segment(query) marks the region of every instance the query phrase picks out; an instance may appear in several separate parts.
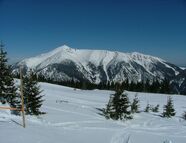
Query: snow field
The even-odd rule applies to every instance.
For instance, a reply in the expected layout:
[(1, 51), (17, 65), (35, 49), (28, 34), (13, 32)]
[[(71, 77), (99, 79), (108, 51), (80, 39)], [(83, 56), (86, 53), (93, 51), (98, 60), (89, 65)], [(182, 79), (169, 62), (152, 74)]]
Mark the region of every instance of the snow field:
[[(170, 119), (160, 117), (163, 107), (167, 100), (167, 95), (143, 93), (137, 93), (140, 100), (140, 110), (142, 111), (148, 103), (155, 106), (160, 103), (160, 113), (144, 113), (134, 114), (134, 120), (120, 121), (107, 120), (102, 116), (97, 113), (101, 112), (96, 108), (104, 108), (108, 101), (110, 94), (115, 93), (112, 91), (105, 91), (95, 90), (87, 91), (54, 85), (46, 83), (40, 83), (41, 87), (44, 91), (43, 93), (45, 100), (41, 110), (47, 112), (47, 114), (40, 117), (26, 116), (26, 127), (25, 129), (20, 126), (21, 121), (21, 117), (11, 115), (8, 110), (0, 110), (0, 143), (13, 143), (17, 142), (22, 143), (165, 143), (186, 143), (186, 122), (181, 117), (183, 111), (186, 111), (186, 96), (175, 95), (171, 95), (173, 99), (176, 112), (176, 116)], [(136, 93), (132, 92), (127, 92), (131, 102)]]

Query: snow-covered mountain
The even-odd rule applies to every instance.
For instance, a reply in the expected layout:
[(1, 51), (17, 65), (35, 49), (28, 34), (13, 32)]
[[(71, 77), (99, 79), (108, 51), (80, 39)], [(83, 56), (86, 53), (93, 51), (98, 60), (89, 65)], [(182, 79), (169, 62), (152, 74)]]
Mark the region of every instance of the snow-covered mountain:
[(135, 52), (131, 53), (124, 53), (115, 51), (97, 50), (74, 49), (64, 45), (53, 50), (47, 53), (31, 58), (25, 59), (18, 63), (13, 66), (14, 70), (14, 73), (18, 72), (18, 66), (23, 65), (26, 71), (30, 69), (36, 70), (38, 74), (43, 75), (52, 79), (60, 81), (63, 80), (69, 80), (73, 79), (77, 81), (85, 81), (93, 83), (98, 83), (102, 81), (123, 81), (128, 78), (131, 81), (137, 82), (138, 81), (144, 81), (148, 79), (151, 81), (154, 79), (158, 79), (160, 80), (165, 78), (170, 79), (175, 79), (178, 75), (185, 76), (183, 73), (184, 70), (159, 58)]

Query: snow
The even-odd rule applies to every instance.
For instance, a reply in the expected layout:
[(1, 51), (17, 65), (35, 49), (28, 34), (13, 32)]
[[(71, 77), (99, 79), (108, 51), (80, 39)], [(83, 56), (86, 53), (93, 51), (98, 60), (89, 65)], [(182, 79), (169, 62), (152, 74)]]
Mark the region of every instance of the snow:
[(66, 45), (64, 45), (62, 46), (57, 48), (52, 51), (49, 52), (35, 57), (26, 59), (21, 62), (21, 63), (25, 63), (29, 68), (35, 68), (39, 66), (41, 67), (39, 68), (44, 68), (48, 65), (56, 63), (60, 63), (65, 60), (69, 60), (74, 61), (77, 65), (80, 64), (84, 65), (85, 68), (88, 64), (88, 63), (92, 63), (97, 66), (102, 65), (104, 65), (104, 67), (108, 66), (111, 62), (116, 61), (123, 61), (127, 63), (133, 60), (137, 61), (141, 66), (142, 64), (145, 68), (149, 68), (148, 65), (159, 60), (163, 62), (164, 62), (162, 59), (155, 57), (138, 53), (137, 52), (129, 53), (125, 53), (114, 51), (116, 52), (111, 51), (101, 50), (97, 50), (79, 49), (75, 49), (71, 48)]
[[(2, 143), (13, 143), (17, 142), (22, 143), (72, 143), (150, 143), (185, 143), (186, 139), (186, 121), (180, 118), (181, 115), (186, 108), (185, 104), (186, 102), (186, 96), (175, 95), (171, 95), (173, 99), (177, 115), (170, 119), (160, 117), (163, 106), (166, 102), (168, 95), (143, 93), (137, 93), (140, 100), (140, 110), (144, 109), (147, 103), (154, 105), (160, 104), (160, 113), (148, 113), (142, 112), (138, 114), (134, 114), (134, 119), (126, 121), (119, 121), (107, 120), (102, 116), (98, 114), (99, 112), (96, 108), (104, 108), (109, 99), (109, 95), (114, 93), (113, 91), (95, 90), (91, 90), (89, 91), (76, 89), (45, 83), (40, 83), (41, 87), (44, 91), (43, 93), (45, 101), (42, 110), (48, 113), (39, 117), (30, 116), (26, 116), (26, 127), (25, 129), (20, 126), (22, 117), (10, 115), (9, 110), (0, 110), (0, 137)], [(127, 92), (131, 102), (136, 93), (134, 92)]]
[(186, 67), (180, 67), (183, 71), (184, 69), (185, 71)]
[(180, 73), (177, 71), (172, 67), (164, 63), (163, 63), (166, 67), (172, 69), (175, 73), (176, 76)]
[[(136, 82), (141, 81), (148, 79), (151, 81), (155, 78), (162, 79), (167, 78), (166, 76), (170, 74), (172, 76), (178, 75), (179, 73), (175, 67), (170, 65), (162, 59), (148, 55), (141, 54), (136, 52), (130, 53), (124, 53), (116, 51), (99, 50), (81, 49), (75, 49), (71, 48), (66, 45), (63, 45), (47, 53), (34, 57), (29, 58), (22, 61), (15, 65), (16, 68), (12, 71), (17, 74), (19, 65), (23, 65), (28, 68), (28, 72), (30, 68), (36, 71), (40, 74), (45, 75), (46, 78), (50, 78), (56, 80), (65, 80), (63, 81), (72, 80), (69, 72), (65, 72), (65, 65), (74, 67), (80, 77), (76, 77), (75, 80), (79, 80), (78, 78), (84, 78), (92, 83), (98, 84), (102, 81), (108, 80), (106, 81), (122, 82), (127, 78), (132, 81)], [(58, 69), (52, 68), (56, 66), (60, 68), (56, 68)], [(165, 73), (166, 70), (169, 73)], [(81, 77), (82, 74), (85, 77)], [(174, 71), (174, 73), (171, 72)]]

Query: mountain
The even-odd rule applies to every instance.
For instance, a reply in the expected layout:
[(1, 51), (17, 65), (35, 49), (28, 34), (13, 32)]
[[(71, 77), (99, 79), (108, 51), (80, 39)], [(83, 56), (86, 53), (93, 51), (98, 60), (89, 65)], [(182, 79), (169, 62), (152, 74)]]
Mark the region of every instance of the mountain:
[[(183, 69), (177, 66), (167, 62), (165, 60), (155, 57), (135, 52), (131, 53), (125, 53), (114, 51), (98, 50), (74, 49), (64, 45), (53, 50), (47, 53), (34, 57), (22, 60), (21, 62), (16, 63), (13, 67), (13, 73), (17, 73), (20, 65), (24, 65), (23, 66), (26, 72), (31, 68), (39, 74), (57, 81), (68, 81), (66, 80), (84, 81), (94, 83), (104, 82), (109, 81), (120, 82), (126, 80), (127, 78), (131, 81), (137, 82), (138, 81), (146, 81), (147, 79), (151, 81), (155, 79), (161, 80), (165, 78), (174, 81), (174, 84), (180, 84), (181, 80), (183, 80), (182, 83), (186, 82), (186, 74)], [(181, 85), (177, 85), (175, 91), (180, 89)]]
[(179, 73), (175, 78), (175, 79), (172, 80), (172, 89), (174, 93), (177, 93), (186, 95), (186, 69), (185, 69)]

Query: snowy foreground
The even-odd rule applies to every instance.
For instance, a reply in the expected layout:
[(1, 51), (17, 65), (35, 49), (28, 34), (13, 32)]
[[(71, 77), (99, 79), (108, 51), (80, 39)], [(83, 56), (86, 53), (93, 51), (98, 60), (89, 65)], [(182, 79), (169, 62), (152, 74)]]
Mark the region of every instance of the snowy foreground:
[[(159, 115), (161, 114), (163, 105), (166, 104), (167, 95), (154, 94), (138, 93), (140, 101), (140, 110), (144, 109), (147, 103), (154, 105), (160, 104), (160, 113), (146, 113), (142, 112), (138, 114), (134, 114), (134, 119), (126, 121), (117, 121), (107, 120), (102, 116), (97, 113), (101, 112), (96, 108), (104, 108), (109, 99), (109, 96), (114, 92), (108, 91), (93, 90), (91, 91), (75, 90), (71, 88), (64, 87), (45, 83), (41, 83), (41, 87), (44, 91), (45, 96), (45, 100), (42, 110), (48, 113), (38, 118), (36, 117), (26, 116), (26, 127), (25, 129), (21, 127), (21, 117), (13, 116), (7, 111), (0, 110), (0, 143), (17, 143), (15, 142), (23, 143), (186, 143), (186, 122), (180, 117), (184, 110), (186, 112), (186, 96), (173, 95), (174, 105), (177, 113), (176, 116), (170, 119), (162, 118)], [(128, 92), (131, 101), (136, 93), (131, 92)]]

